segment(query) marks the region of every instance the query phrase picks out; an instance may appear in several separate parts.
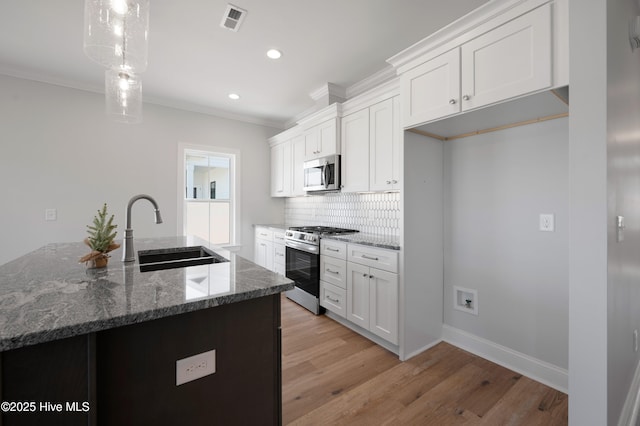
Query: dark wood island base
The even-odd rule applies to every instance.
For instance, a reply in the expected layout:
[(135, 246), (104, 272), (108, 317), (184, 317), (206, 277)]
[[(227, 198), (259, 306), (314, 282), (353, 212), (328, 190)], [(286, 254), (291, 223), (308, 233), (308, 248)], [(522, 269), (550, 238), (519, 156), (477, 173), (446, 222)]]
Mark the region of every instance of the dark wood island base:
[[(21, 412), (3, 410), (0, 422), (1, 426), (54, 424), (75, 425), (152, 425), (173, 424), (196, 425), (281, 425), (281, 355), (280, 294), (275, 294), (196, 311), (15, 349), (0, 353), (1, 401), (15, 403), (13, 409), (22, 408)], [(176, 387), (176, 361), (215, 349), (216, 373)]]

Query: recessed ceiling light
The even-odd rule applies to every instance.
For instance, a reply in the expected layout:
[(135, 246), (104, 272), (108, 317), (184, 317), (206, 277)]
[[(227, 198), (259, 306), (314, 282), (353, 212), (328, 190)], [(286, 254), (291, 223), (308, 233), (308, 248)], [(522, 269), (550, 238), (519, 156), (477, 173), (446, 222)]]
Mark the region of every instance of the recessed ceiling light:
[(267, 56), (272, 59), (279, 59), (282, 55), (282, 54), (279, 50), (273, 49), (271, 49), (267, 51)]
[(239, 100), (240, 98), (241, 97), (237, 94), (235, 93), (231, 93), (227, 96), (231, 99), (234, 100)]

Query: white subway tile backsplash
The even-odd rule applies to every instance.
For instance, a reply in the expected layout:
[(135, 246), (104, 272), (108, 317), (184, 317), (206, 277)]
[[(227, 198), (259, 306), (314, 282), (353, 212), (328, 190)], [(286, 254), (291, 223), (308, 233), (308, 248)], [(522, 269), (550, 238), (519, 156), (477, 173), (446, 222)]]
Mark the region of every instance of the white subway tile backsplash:
[(320, 196), (312, 196), (292, 198), (287, 198), (285, 202), (285, 222), (293, 226), (315, 225), (340, 227), (356, 229), (362, 232), (381, 235), (399, 236), (400, 220), (400, 193), (394, 193), (354, 194), (330, 193)]

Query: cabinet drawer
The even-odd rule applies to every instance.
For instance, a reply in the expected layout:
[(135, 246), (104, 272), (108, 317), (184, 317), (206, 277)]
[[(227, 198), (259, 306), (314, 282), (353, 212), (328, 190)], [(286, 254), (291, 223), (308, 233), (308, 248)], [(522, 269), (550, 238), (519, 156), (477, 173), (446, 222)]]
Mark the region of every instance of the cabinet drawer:
[(274, 264), (278, 264), (285, 265), (285, 261), (286, 257), (285, 252), (285, 246), (281, 244), (276, 244), (275, 242), (273, 246), (274, 248)]
[(325, 281), (341, 288), (346, 289), (346, 260), (337, 259), (330, 257), (321, 255), (320, 260), (320, 280)]
[(283, 244), (285, 243), (285, 231), (279, 230), (275, 231), (272, 231), (273, 235), (273, 239), (274, 243)]
[(392, 250), (388, 250), (353, 244), (348, 244), (348, 261), (372, 267), (390, 272), (397, 273), (398, 269), (398, 253)]
[(255, 229), (255, 238), (257, 239), (261, 239), (271, 241), (273, 241), (273, 231), (269, 229), (260, 227), (259, 227)]
[(320, 281), (320, 305), (332, 312), (346, 319), (346, 290), (335, 286), (324, 281)]
[(333, 240), (321, 239), (321, 250), (320, 252), (321, 256), (329, 256), (340, 259), (347, 260), (347, 243)]

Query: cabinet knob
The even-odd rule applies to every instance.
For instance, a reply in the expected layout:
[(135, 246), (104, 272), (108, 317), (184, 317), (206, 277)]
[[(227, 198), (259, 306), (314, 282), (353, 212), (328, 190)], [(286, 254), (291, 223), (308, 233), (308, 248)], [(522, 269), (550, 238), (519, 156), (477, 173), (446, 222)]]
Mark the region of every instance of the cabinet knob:
[(397, 180), (393, 180), (392, 183), (395, 184), (399, 182)]
[(375, 277), (373, 275), (369, 275), (369, 278), (373, 279)]
[(391, 184), (391, 181), (389, 180), (386, 181), (387, 184)]
[(468, 101), (470, 98), (470, 96), (468, 95), (464, 95), (463, 98), (463, 100)]
[(454, 99), (450, 99), (449, 102), (449, 104), (453, 105), (456, 104), (456, 100)]
[(367, 278), (368, 276), (369, 275), (365, 273), (364, 272), (363, 277)]

